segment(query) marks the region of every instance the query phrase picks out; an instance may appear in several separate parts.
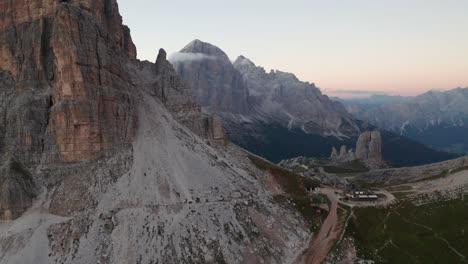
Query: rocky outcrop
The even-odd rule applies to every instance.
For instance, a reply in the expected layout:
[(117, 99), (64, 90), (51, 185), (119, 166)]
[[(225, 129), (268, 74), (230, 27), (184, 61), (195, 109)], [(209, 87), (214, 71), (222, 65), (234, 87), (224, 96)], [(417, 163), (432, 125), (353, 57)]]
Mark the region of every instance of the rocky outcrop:
[(5, 162), (0, 167), (0, 220), (7, 221), (11, 221), (17, 218), (26, 210), (31, 206), (36, 194), (35, 184), (31, 174), (22, 164), (12, 157), (4, 158)]
[(335, 147), (332, 148), (332, 152), (330, 157), (332, 161), (332, 162), (339, 163), (344, 163), (356, 160), (356, 156), (351, 147), (348, 151), (347, 148), (344, 144), (340, 147), (340, 151), (339, 153)]
[(335, 147), (332, 148), (331, 156), (330, 157), (332, 162), (339, 163), (344, 163), (352, 161), (357, 159), (364, 163), (367, 167), (372, 168), (378, 168), (385, 167), (386, 165), (383, 159), (382, 152), (382, 140), (381, 135), (379, 131), (368, 131), (361, 134), (358, 139), (356, 145), (356, 150), (354, 153), (352, 149), (347, 150), (346, 146), (342, 144), (339, 154)]
[(155, 63), (133, 61), (129, 67), (131, 71), (132, 82), (142, 87), (151, 95), (159, 99), (179, 122), (189, 128), (198, 135), (214, 142), (224, 145), (227, 141), (222, 120), (214, 114), (202, 113), (201, 108), (195, 101), (192, 96), (192, 92), (188, 84), (177, 74), (172, 65), (167, 59), (167, 54), (164, 49), (160, 49)]
[(155, 63), (151, 63), (146, 61), (133, 61), (128, 64), (128, 68), (132, 82), (135, 85), (143, 88), (148, 93), (159, 100), (174, 116), (179, 122), (185, 125), (199, 135), (203, 135), (203, 118), (200, 106), (198, 106), (192, 96), (190, 88), (180, 77), (176, 72), (171, 64), (167, 60), (167, 55), (165, 49), (160, 49), (157, 56)]
[(382, 151), (382, 140), (381, 135), (379, 131), (367, 131), (360, 135), (356, 144), (356, 153), (355, 151), (356, 158), (371, 164), (380, 165), (378, 164), (383, 164)]
[(222, 119), (218, 116), (217, 115), (213, 115), (205, 118), (204, 127), (204, 134), (203, 132), (204, 137), (217, 143), (221, 145), (226, 145), (227, 141), (227, 138)]
[(249, 98), (249, 94), (241, 75), (233, 66), (227, 55), (220, 49), (208, 43), (203, 42), (199, 40), (194, 40), (171, 58), (171, 61), (177, 71), (189, 84), (193, 92), (194, 97), (201, 106), (210, 108), (214, 111), (228, 112), (232, 113), (241, 114), (248, 113), (250, 108)]

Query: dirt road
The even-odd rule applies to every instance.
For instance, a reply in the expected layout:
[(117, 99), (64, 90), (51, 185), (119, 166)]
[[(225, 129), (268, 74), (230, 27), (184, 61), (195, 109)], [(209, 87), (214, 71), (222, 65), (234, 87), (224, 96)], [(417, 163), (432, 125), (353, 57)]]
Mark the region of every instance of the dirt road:
[(376, 193), (384, 194), (386, 197), (377, 202), (364, 202), (340, 201), (341, 195), (340, 196), (341, 190), (327, 187), (323, 187), (320, 192), (328, 197), (331, 204), (329, 213), (319, 231), (314, 237), (306, 251), (296, 259), (295, 264), (320, 264), (327, 256), (334, 243), (339, 237), (341, 233), (342, 226), (340, 226), (337, 212), (339, 203), (352, 207), (358, 206), (362, 207), (369, 206), (384, 206), (393, 202), (395, 198), (390, 192), (383, 190), (376, 192)]
[(311, 242), (309, 248), (294, 262), (298, 264), (300, 263), (313, 264), (319, 264), (325, 259), (335, 240), (339, 237), (341, 228), (338, 225), (338, 217), (337, 212), (338, 204), (338, 200), (334, 189), (324, 188), (320, 191), (327, 196), (331, 202), (330, 211), (327, 217), (321, 227), (319, 231)]

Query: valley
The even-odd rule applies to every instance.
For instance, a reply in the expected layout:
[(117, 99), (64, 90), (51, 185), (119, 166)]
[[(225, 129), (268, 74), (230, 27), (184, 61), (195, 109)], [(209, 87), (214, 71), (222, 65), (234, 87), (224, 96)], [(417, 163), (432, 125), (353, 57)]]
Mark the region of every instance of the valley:
[[(455, 76), (446, 73), (464, 68), (455, 62), (464, 62), (457, 53), (452, 63), (442, 62), (443, 72), (408, 75), (417, 65), (406, 58), (411, 53), (432, 61), (419, 68), (428, 71), (437, 67), (430, 46), (443, 40), (417, 42), (412, 51), (407, 44), (427, 30), (407, 31), (402, 46), (394, 45), (397, 35), (411, 27), (397, 26), (390, 32), (373, 27), (384, 20), (384, 30), (398, 23), (416, 21), (442, 28), (449, 23), (448, 34), (467, 16), (463, 11), (456, 23), (439, 8), (429, 12), (426, 20), (417, 16), (422, 4), (405, 21), (397, 13), (386, 19), (384, 13), (406, 10), (414, 3), (335, 3), (328, 1), (271, 2), (258, 8), (256, 1), (204, 2), (145, 1), (89, 0), (0, 0), (0, 264), (357, 264), (468, 263), (468, 158), (467, 153), (468, 88), (426, 92), (418, 96), (392, 96), (374, 89), (405, 89), (420, 82), (435, 84)], [(369, 98), (337, 98), (330, 95), (344, 93)], [(366, 56), (377, 58), (365, 68)], [(366, 18), (366, 8), (378, 10)], [(199, 38), (222, 44), (223, 49)], [(450, 43), (462, 46), (464, 42), (451, 39)], [(392, 54), (406, 50), (403, 58)], [(125, 23), (132, 24), (139, 21), (132, 31)], [(122, 5), (129, 16), (121, 17)]]
[[(302, 260), (307, 259), (306, 263), (363, 263), (440, 263), (447, 260), (451, 263), (465, 263), (467, 250), (465, 243), (466, 238), (465, 231), (467, 227), (466, 214), (468, 207), (468, 170), (464, 167), (459, 167), (441, 177), (430, 177), (411, 183), (388, 185), (368, 185), (361, 181), (356, 181), (360, 173), (340, 171), (336, 176), (345, 178), (349, 185), (364, 186), (360, 189), (369, 189), (380, 197), (377, 201), (353, 201), (345, 199), (345, 194), (347, 187), (335, 187), (323, 185), (318, 192), (327, 196), (330, 204), (327, 217), (316, 236), (312, 239), (309, 249), (303, 253)], [(458, 241), (454, 245), (450, 241)], [(302, 174), (306, 174), (302, 168)]]
[(434, 90), (412, 97), (407, 97), (387, 96), (383, 95), (360, 99), (337, 99), (344, 103), (349, 112), (362, 121), (368, 122), (381, 128), (415, 140), (436, 149), (464, 155), (467, 153), (468, 145), (466, 139), (467, 129), (466, 125), (468, 121), (466, 117), (468, 110), (466, 106), (468, 101), (468, 88), (457, 88), (449, 90), (441, 91)]

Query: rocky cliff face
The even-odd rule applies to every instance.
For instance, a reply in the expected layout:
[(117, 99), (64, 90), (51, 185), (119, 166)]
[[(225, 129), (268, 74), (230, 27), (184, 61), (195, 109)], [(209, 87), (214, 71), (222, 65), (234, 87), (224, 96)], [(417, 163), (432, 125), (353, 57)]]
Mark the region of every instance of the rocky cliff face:
[(339, 153), (335, 147), (332, 148), (332, 152), (330, 157), (333, 162), (339, 163), (343, 163), (352, 161), (357, 159), (359, 160), (368, 167), (373, 169), (378, 168), (385, 167), (386, 165), (383, 159), (382, 152), (382, 139), (380, 131), (368, 131), (361, 134), (358, 139), (356, 145), (356, 149), (354, 153), (352, 149), (347, 150), (346, 146), (342, 144)]
[(239, 72), (235, 70), (227, 55), (220, 49), (210, 44), (198, 40), (194, 40), (171, 58), (171, 60), (177, 72), (188, 82), (192, 89), (194, 96), (201, 106), (211, 108), (215, 111), (229, 112), (239, 114), (248, 113), (250, 105), (248, 91), (242, 78)]
[(223, 121), (222, 121), (221, 117), (217, 116), (218, 115), (214, 115), (212, 116), (204, 119), (204, 132), (203, 134), (205, 138), (212, 139), (215, 143), (219, 143), (221, 145), (226, 145), (228, 139), (227, 139)]
[[(199, 103), (209, 111), (218, 113), (231, 125), (242, 120), (248, 119), (271, 123), (278, 123), (287, 128), (299, 128), (308, 133), (323, 135), (331, 135), (341, 137), (358, 136), (359, 127), (341, 103), (332, 102), (327, 96), (321, 94), (320, 90), (313, 84), (299, 81), (293, 74), (277, 71), (266, 73), (263, 68), (258, 67), (245, 57), (241, 56), (232, 64), (227, 55), (217, 47), (199, 40), (194, 40), (179, 52), (173, 55), (171, 60), (177, 71), (190, 85)], [(242, 115), (242, 118), (234, 115)]]
[[(129, 93), (131, 85), (125, 81), (125, 73), (122, 66), (126, 60), (136, 57), (136, 50), (131, 40), (128, 29), (122, 25), (116, 1), (54, 1), (50, 0), (34, 1), (2, 1), (0, 8), (2, 15), (0, 22), (2, 33), (0, 38), (1, 70), (8, 90), (2, 89), (2, 97), (9, 99), (1, 109), (7, 124), (4, 133), (4, 148), (14, 151), (23, 156), (30, 156), (30, 161), (37, 161), (37, 154), (45, 151), (50, 154), (50, 159), (58, 159), (66, 161), (76, 161), (95, 158), (101, 151), (110, 150), (116, 146), (131, 142), (135, 130), (136, 118), (132, 108), (134, 101)], [(37, 108), (32, 111), (30, 104)]]
[[(234, 263), (254, 261), (269, 263), (288, 263), (300, 253), (310, 237), (303, 221), (292, 212), (273, 203), (270, 195), (258, 179), (269, 176), (255, 168), (242, 150), (225, 142), (223, 127), (218, 117), (204, 116), (192, 98), (189, 86), (181, 79), (168, 61), (164, 50), (160, 50), (155, 63), (135, 61), (136, 52), (127, 27), (122, 25), (115, 0), (82, 1), (0, 0), (0, 43), (0, 198), (0, 221), (0, 237), (0, 263), (210, 263), (221, 262)], [(226, 145), (211, 144), (207, 138)]]
[(278, 71), (272, 71), (268, 74), (262, 67), (258, 67), (246, 57), (239, 56), (233, 65), (242, 75), (253, 98), (252, 101), (256, 102), (255, 109), (256, 115), (265, 117), (274, 121), (282, 123), (289, 128), (299, 128), (308, 133), (341, 137), (350, 137), (359, 135), (359, 127), (351, 115), (346, 110), (342, 104), (330, 100), (327, 96), (322, 94), (315, 84), (300, 81), (294, 74)]
[(344, 163), (356, 160), (356, 156), (352, 148), (351, 147), (348, 151), (347, 148), (345, 145), (341, 145), (339, 153), (335, 147), (332, 147), (332, 152), (330, 157), (332, 162), (339, 163)]
[(356, 154), (355, 152), (357, 158), (372, 164), (378, 165), (383, 164), (382, 151), (382, 140), (381, 135), (379, 131), (368, 131), (361, 134), (358, 139), (356, 146)]

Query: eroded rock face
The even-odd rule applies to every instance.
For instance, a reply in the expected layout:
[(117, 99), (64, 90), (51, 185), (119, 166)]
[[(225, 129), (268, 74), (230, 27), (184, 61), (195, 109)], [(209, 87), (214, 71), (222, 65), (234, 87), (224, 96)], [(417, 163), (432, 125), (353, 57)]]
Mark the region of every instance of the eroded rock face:
[(332, 162), (339, 163), (344, 163), (352, 161), (357, 159), (356, 158), (355, 153), (354, 153), (352, 148), (349, 149), (349, 151), (345, 145), (341, 145), (339, 153), (335, 147), (332, 147), (332, 152), (330, 158)]
[(0, 167), (0, 220), (10, 221), (15, 219), (20, 216), (23, 212), (31, 206), (34, 198), (36, 195), (35, 185), (31, 173), (20, 163), (15, 159), (9, 156), (4, 163)]
[[(136, 50), (131, 40), (128, 28), (124, 27), (118, 11), (117, 3), (113, 0), (99, 1), (32, 1), (21, 0), (17, 1), (0, 1), (0, 11), (3, 15), (0, 21), (0, 51), (1, 57), (0, 70), (11, 79), (12, 84), (6, 100), (30, 101), (18, 112), (13, 112), (7, 108), (3, 110), (7, 118), (6, 123), (16, 123), (21, 125), (7, 127), (5, 133), (9, 138), (3, 140), (6, 148), (27, 149), (34, 153), (48, 152), (51, 160), (76, 161), (95, 158), (99, 153), (127, 144), (132, 140), (136, 123), (136, 116), (132, 110), (133, 100), (129, 93), (131, 86), (125, 80), (125, 73), (122, 66), (128, 59), (135, 58)], [(35, 104), (33, 113), (41, 117), (31, 121), (24, 118), (33, 109), (29, 106)], [(25, 122), (29, 122), (33, 128), (23, 132)], [(31, 162), (38, 159), (31, 158)]]
[(248, 113), (250, 108), (249, 99), (249, 93), (241, 75), (233, 66), (227, 55), (220, 49), (208, 43), (203, 42), (199, 40), (194, 40), (185, 47), (177, 54), (171, 58), (171, 61), (177, 71), (189, 84), (198, 103), (203, 107), (209, 107), (216, 111), (230, 112), (238, 114)]
[(227, 142), (227, 139), (222, 119), (215, 114), (202, 113), (201, 107), (197, 104), (192, 96), (192, 91), (188, 84), (179, 76), (172, 65), (167, 59), (167, 54), (164, 49), (160, 49), (157, 56), (155, 64), (144, 62), (134, 61), (131, 68), (133, 68), (132, 74), (134, 83), (140, 83), (139, 85), (146, 88), (149, 93), (160, 100), (179, 122), (188, 127), (199, 136), (223, 145)]
[(223, 122), (218, 116), (211, 114), (203, 114), (201, 108), (195, 101), (192, 96), (192, 92), (188, 84), (177, 74), (172, 65), (167, 59), (167, 54), (164, 49), (160, 49), (155, 63), (132, 61), (129, 66), (131, 72), (132, 82), (143, 88), (154, 97), (159, 99), (178, 121), (189, 128), (198, 135), (204, 138), (223, 144), (228, 140), (225, 135)]
[(337, 149), (334, 147), (332, 147), (332, 149), (331, 156), (329, 156), (333, 159), (337, 157), (339, 155)]
[(221, 145), (226, 145), (227, 141), (227, 138), (222, 119), (217, 115), (213, 115), (205, 118), (204, 127), (205, 127), (204, 131), (204, 137), (213, 141)]
[(383, 164), (382, 151), (382, 140), (381, 135), (379, 131), (368, 131), (361, 134), (358, 139), (356, 146), (356, 158), (374, 164)]
[(348, 153), (347, 148), (345, 145), (342, 145), (340, 149), (340, 157), (342, 155), (346, 155)]
[(360, 135), (356, 144), (356, 148), (355, 152), (351, 147), (348, 151), (346, 146), (342, 145), (339, 152), (333, 146), (330, 158), (332, 162), (339, 163), (344, 163), (356, 160), (357, 159), (364, 163), (367, 167), (373, 169), (387, 166), (383, 159), (382, 152), (382, 140), (381, 135), (379, 131), (367, 131)]
[(359, 128), (356, 122), (353, 118), (346, 110), (342, 104), (331, 100), (319, 90), (314, 83), (300, 81), (294, 74), (277, 70), (268, 72), (264, 68), (257, 66), (251, 61), (243, 56), (239, 56), (233, 64), (235, 68), (242, 74), (251, 95), (251, 101), (255, 102), (254, 111), (261, 116), (265, 116), (275, 122), (278, 122), (289, 128), (299, 128), (307, 133), (341, 137), (352, 137), (359, 135)]

